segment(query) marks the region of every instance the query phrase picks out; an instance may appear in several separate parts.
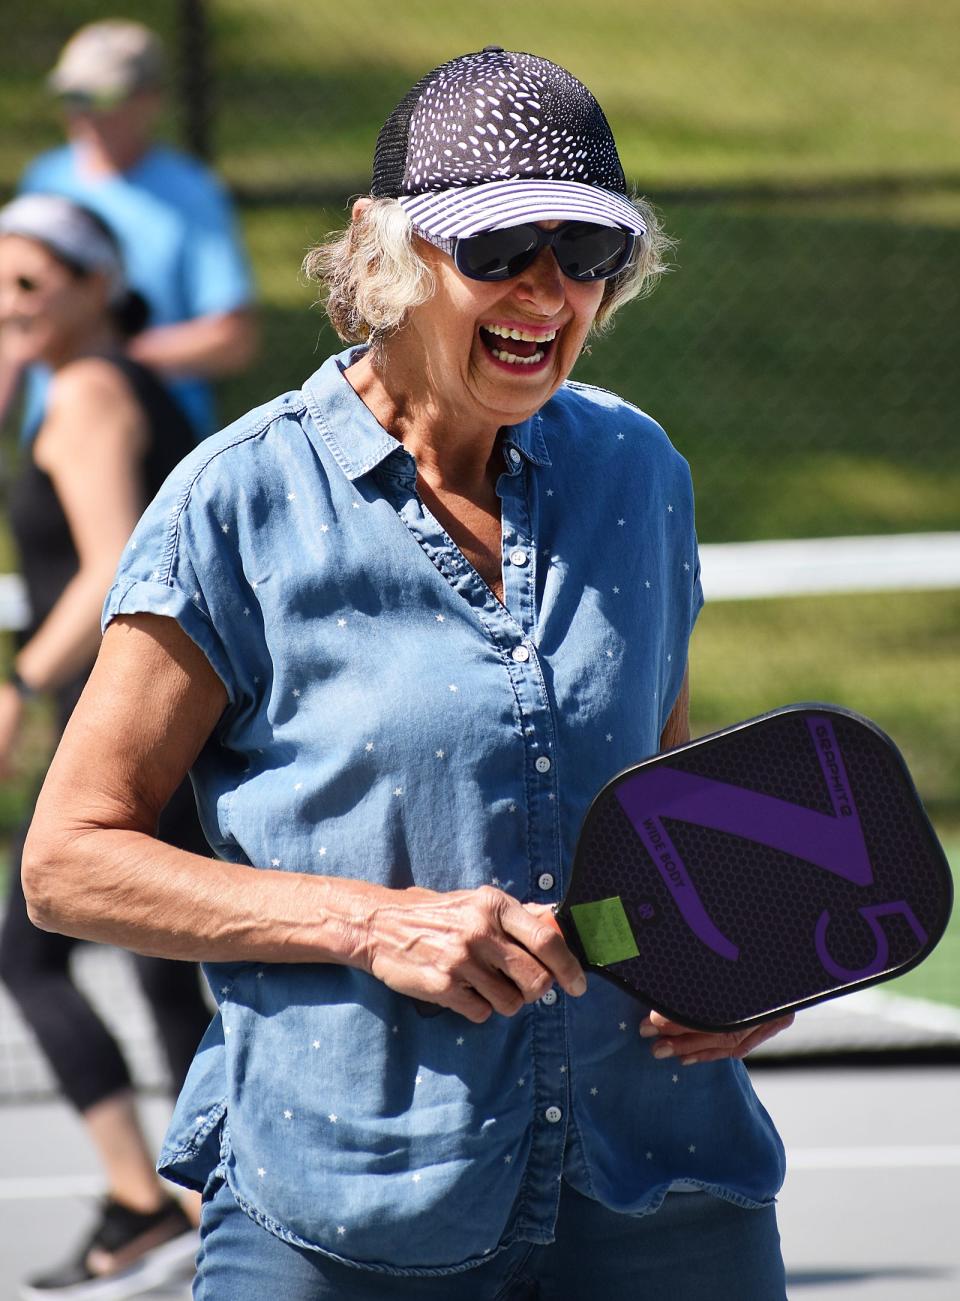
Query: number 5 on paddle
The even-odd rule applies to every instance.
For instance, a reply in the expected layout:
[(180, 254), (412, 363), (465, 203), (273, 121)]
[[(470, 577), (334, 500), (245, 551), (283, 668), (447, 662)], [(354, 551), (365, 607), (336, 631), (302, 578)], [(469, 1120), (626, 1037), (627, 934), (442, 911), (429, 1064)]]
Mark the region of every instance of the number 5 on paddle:
[(680, 1024), (716, 1031), (737, 1029), (900, 974), (922, 961), (943, 935), (953, 898), (949, 867), (897, 748), (873, 723), (855, 714), (827, 705), (793, 705), (667, 752), (621, 772), (598, 794), (584, 820), (567, 894), (555, 912), (561, 929), (579, 959)]

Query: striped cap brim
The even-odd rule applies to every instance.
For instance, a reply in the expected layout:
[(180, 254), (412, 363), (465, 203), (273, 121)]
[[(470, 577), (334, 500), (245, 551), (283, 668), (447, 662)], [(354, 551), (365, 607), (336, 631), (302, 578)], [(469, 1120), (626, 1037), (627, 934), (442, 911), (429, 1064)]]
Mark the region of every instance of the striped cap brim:
[(534, 221), (553, 220), (581, 221), (625, 229), (637, 235), (646, 234), (646, 227), (639, 213), (626, 197), (613, 191), (575, 181), (520, 177), (398, 197), (417, 229), (442, 238), (464, 238), (485, 231), (499, 229)]

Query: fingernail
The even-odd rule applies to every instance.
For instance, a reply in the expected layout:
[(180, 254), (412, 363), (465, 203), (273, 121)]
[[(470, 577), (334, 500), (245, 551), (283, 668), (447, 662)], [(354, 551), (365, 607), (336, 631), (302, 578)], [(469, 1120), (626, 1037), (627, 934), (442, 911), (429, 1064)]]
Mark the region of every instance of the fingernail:
[(698, 1062), (701, 1059), (696, 1055), (691, 1055), (682, 1059), (681, 1065), (685, 1066), (689, 1066)]
[(571, 993), (575, 996), (582, 996), (587, 990), (587, 980), (585, 975), (581, 974), (574, 981), (571, 986)]
[(659, 1043), (652, 1049), (652, 1053), (655, 1058), (660, 1059), (668, 1058), (673, 1056), (675, 1052), (674, 1047), (667, 1043)]
[(640, 1036), (646, 1038), (651, 1038), (655, 1037), (660, 1033), (656, 1026), (649, 1022), (644, 1022), (640, 1024), (639, 1032)]

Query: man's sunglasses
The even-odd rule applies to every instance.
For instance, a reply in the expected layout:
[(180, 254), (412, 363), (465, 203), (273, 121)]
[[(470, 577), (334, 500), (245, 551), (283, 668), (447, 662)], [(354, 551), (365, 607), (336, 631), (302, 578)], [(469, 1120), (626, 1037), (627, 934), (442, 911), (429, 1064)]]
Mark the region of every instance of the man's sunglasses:
[(420, 231), (424, 238), (450, 253), (458, 270), (467, 278), (480, 281), (508, 280), (520, 274), (532, 264), (544, 248), (551, 248), (561, 271), (571, 279), (588, 282), (604, 280), (616, 275), (629, 264), (635, 245), (635, 235), (623, 229), (569, 220), (550, 230), (534, 224), (524, 224), (449, 240), (436, 238)]

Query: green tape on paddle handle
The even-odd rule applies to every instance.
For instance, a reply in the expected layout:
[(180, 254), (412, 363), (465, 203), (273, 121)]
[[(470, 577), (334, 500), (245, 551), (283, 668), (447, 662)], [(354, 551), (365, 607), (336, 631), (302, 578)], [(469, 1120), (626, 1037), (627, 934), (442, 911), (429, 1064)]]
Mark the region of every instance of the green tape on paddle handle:
[(620, 896), (588, 903), (572, 905), (570, 911), (586, 956), (589, 962), (596, 966), (605, 966), (639, 956), (639, 951)]

